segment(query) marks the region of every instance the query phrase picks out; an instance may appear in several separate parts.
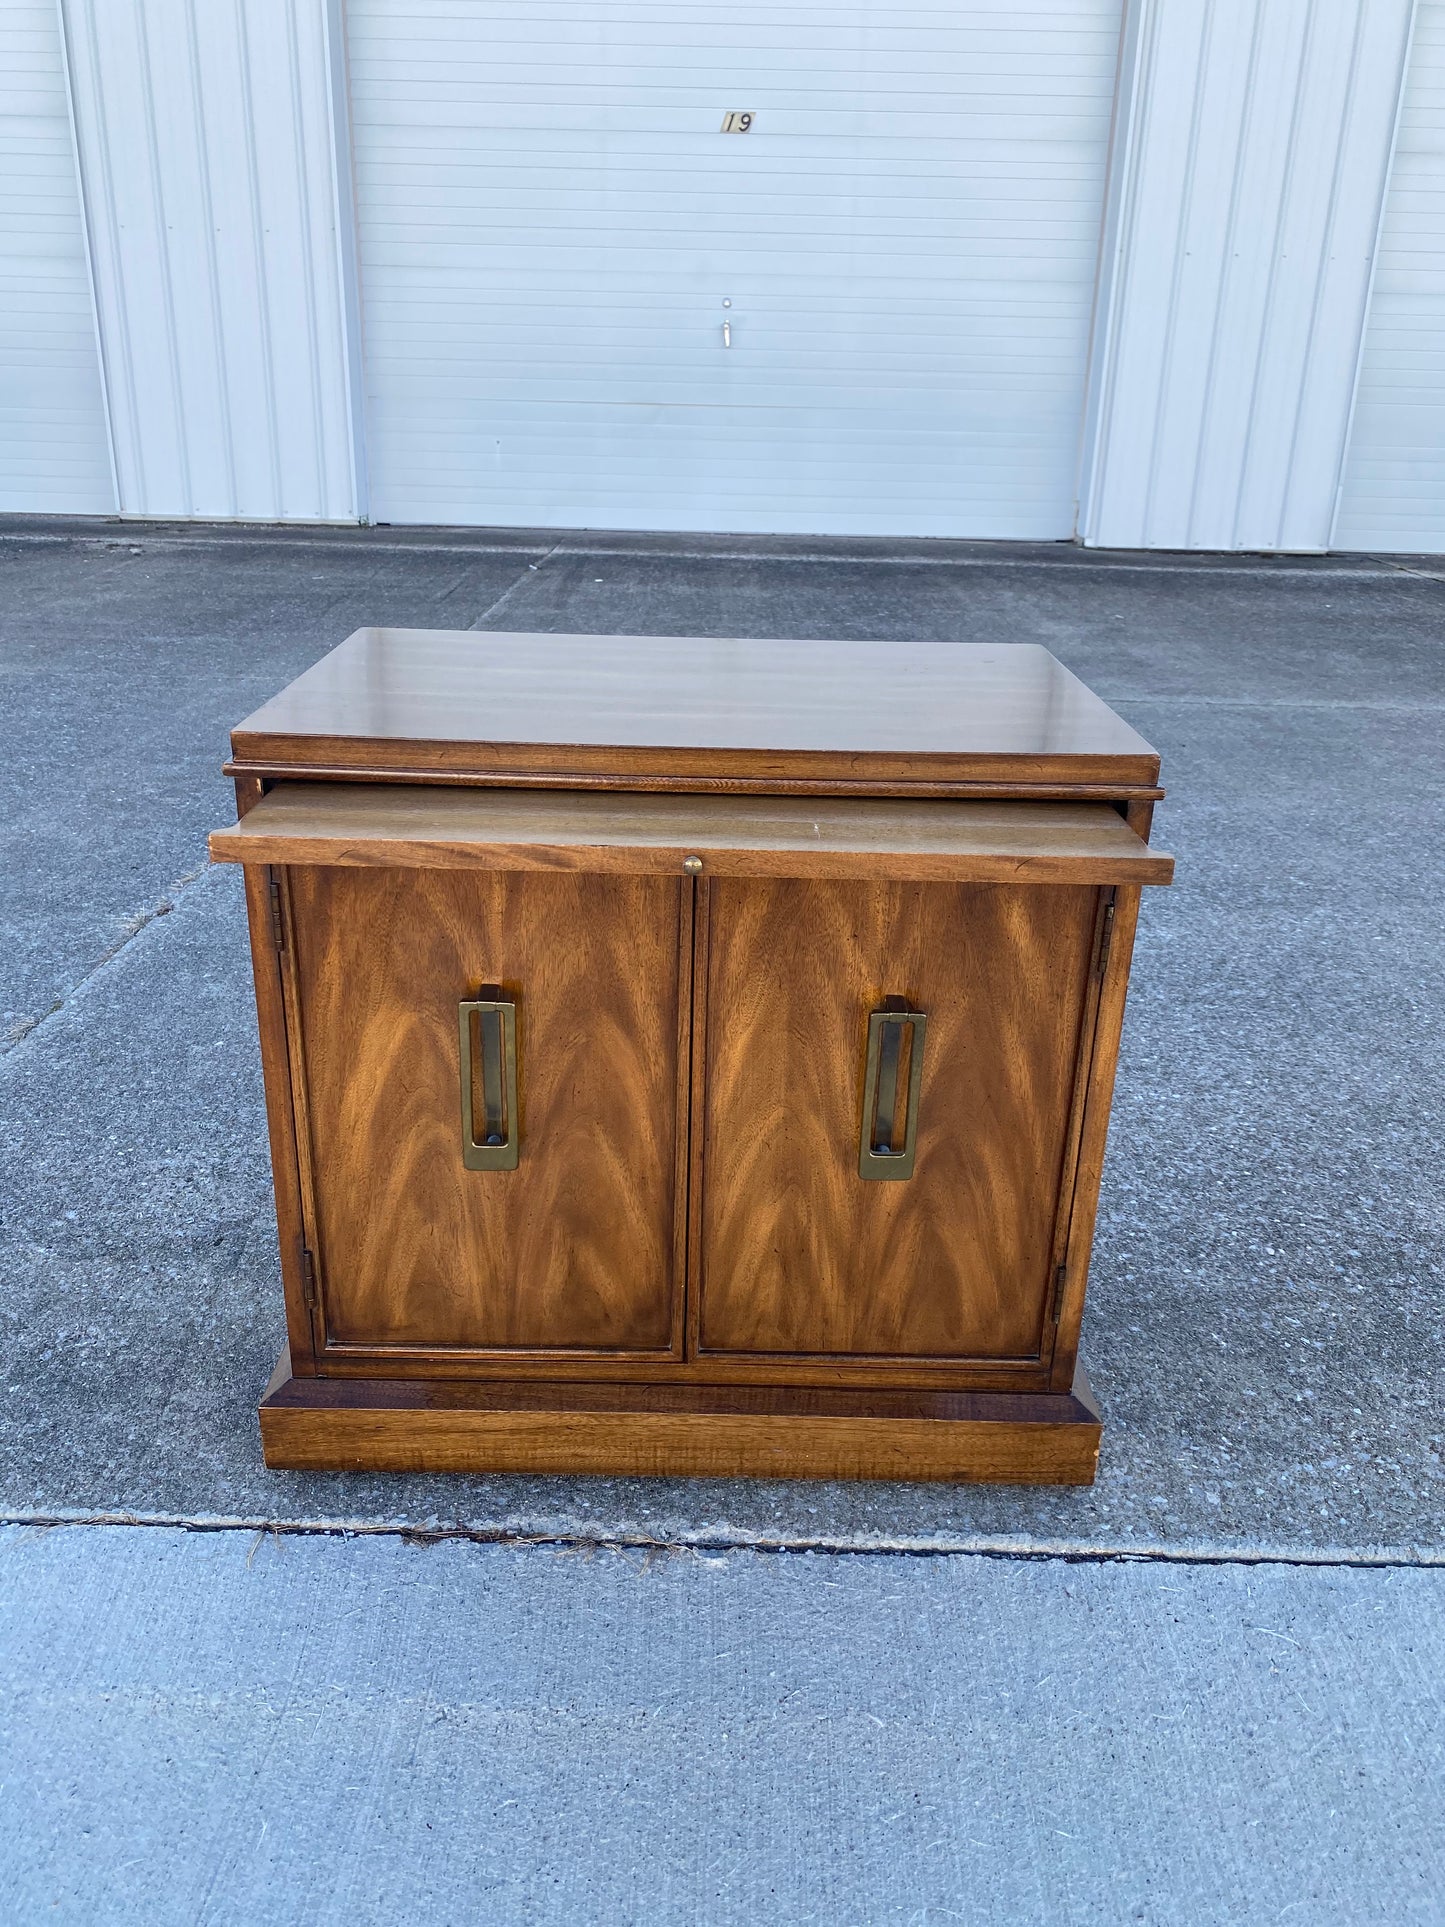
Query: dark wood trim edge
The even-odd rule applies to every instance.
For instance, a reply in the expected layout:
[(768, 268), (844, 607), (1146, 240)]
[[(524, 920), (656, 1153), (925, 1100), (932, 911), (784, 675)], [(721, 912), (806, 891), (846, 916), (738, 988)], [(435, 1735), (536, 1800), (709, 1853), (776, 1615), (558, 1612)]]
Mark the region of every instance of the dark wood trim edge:
[(311, 763), (303, 760), (232, 758), (223, 765), (223, 774), (239, 780), (398, 784), (421, 786), (752, 795), (833, 795), (853, 799), (896, 798), (1031, 800), (1144, 803), (1161, 801), (1166, 793), (1155, 776), (1145, 780), (1082, 780), (1077, 777), (1053, 781), (1005, 777), (827, 777), (702, 775), (686, 772), (610, 774), (587, 770), (474, 769), (442, 770), (400, 764), (374, 767), (352, 762)]
[(284, 1355), (262, 1398), (259, 1415), (265, 1461), (273, 1469), (395, 1470), (658, 1476), (699, 1476), (1089, 1484), (1095, 1476), (1102, 1423), (1085, 1378), (1064, 1394), (844, 1392), (778, 1387), (706, 1387), (671, 1385), (338, 1380), (293, 1377)]

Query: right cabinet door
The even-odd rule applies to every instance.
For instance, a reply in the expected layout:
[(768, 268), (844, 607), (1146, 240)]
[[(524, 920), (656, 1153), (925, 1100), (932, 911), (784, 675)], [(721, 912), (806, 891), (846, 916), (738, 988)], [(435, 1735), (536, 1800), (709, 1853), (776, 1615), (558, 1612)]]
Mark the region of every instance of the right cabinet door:
[[(704, 1354), (1036, 1364), (1044, 1351), (1077, 1137), (1104, 894), (1096, 886), (829, 882), (752, 878), (712, 880), (705, 893), (705, 1019), (697, 1349)], [(926, 1025), (882, 1017), (870, 1053), (870, 1016), (890, 1008), (921, 1013)], [(899, 1175), (908, 1138), (913, 1152), (911, 1175)]]

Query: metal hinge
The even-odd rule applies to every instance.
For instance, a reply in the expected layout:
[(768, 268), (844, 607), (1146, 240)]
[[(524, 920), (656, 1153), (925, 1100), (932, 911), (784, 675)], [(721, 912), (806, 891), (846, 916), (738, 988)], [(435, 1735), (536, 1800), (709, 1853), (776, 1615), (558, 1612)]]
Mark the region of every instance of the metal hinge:
[(279, 951), (285, 951), (285, 931), (280, 882), (273, 871), (269, 876), (269, 897), (272, 932), (274, 947)]
[(1059, 1320), (1067, 1277), (1067, 1264), (1060, 1264), (1055, 1270), (1048, 1322), (1055, 1326)]
[(1104, 976), (1107, 968), (1115, 919), (1115, 893), (1111, 890), (1104, 911), (1096, 967), (1096, 974), (1101, 980)]
[(303, 1295), (306, 1306), (314, 1312), (318, 1307), (318, 1297), (314, 1261), (311, 1251), (303, 1246), (301, 1253), (301, 1260)]

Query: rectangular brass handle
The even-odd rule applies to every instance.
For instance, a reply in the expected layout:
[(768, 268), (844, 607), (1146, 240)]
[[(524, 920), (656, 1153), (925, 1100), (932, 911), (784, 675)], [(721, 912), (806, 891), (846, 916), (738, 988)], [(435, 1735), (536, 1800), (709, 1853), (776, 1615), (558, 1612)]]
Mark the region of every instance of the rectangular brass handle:
[[(460, 1076), (463, 1162), (471, 1170), (510, 1170), (518, 1167), (519, 1147), (515, 1002), (496, 986), (484, 985), (479, 998), (459, 1002)], [(474, 1087), (473, 1022), (475, 1018), (482, 1075), (482, 1118), (478, 1133), (473, 1099)]]
[[(911, 1008), (902, 997), (890, 997), (869, 1016), (859, 1163), (859, 1177), (873, 1181), (903, 1181), (913, 1176), (927, 1015)], [(900, 1087), (904, 1097), (903, 1114), (900, 1118)], [(903, 1060), (905, 1045), (908, 1053), (905, 1076)]]

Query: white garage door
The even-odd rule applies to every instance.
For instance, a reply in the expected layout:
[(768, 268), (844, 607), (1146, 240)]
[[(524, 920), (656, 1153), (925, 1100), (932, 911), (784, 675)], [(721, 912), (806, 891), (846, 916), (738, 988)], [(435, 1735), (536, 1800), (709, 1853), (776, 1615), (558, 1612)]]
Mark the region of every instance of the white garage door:
[(66, 97), (58, 12), (53, 0), (0, 0), (0, 511), (110, 512), (115, 505), (94, 319), (86, 262), (80, 200)]
[(1445, 223), (1445, 0), (1420, 0), (1362, 358), (1351, 441), (1345, 465), (1334, 545), (1341, 549), (1445, 552)]
[[(388, 521), (699, 530), (1065, 537), (1073, 531), (1077, 452), (1119, 27), (1119, 0), (1055, 0), (1053, 5), (800, 4), (798, 0), (348, 0), (348, 18), (373, 517)], [(753, 115), (747, 133), (721, 132), (727, 113)]]

